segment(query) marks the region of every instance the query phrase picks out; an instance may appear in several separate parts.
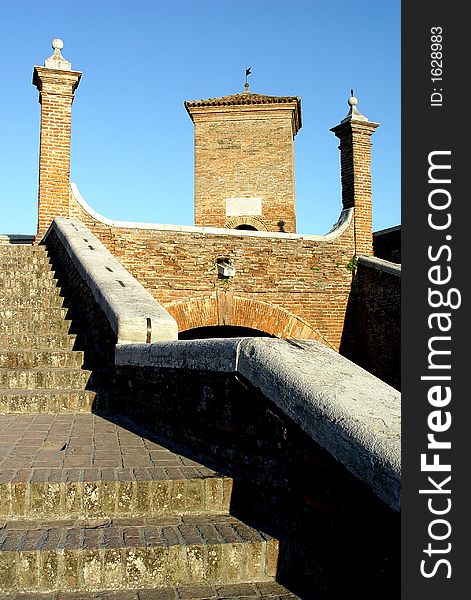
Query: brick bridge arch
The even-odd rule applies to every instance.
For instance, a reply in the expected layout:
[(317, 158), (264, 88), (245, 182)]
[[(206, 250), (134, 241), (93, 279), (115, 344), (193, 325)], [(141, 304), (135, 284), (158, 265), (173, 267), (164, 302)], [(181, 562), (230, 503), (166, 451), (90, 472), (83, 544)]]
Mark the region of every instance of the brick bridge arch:
[(211, 295), (175, 301), (164, 306), (178, 323), (179, 332), (195, 328), (221, 325), (247, 327), (280, 337), (287, 338), (316, 339), (327, 345), (331, 346), (325, 338), (314, 328), (305, 321), (292, 313), (275, 305), (257, 300), (244, 298), (231, 293), (219, 291)]

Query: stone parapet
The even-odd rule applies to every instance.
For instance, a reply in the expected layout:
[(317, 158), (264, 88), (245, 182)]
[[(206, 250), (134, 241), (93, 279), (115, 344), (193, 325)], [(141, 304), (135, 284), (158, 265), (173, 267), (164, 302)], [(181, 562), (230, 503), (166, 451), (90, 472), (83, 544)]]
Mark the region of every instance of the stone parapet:
[(78, 272), (90, 289), (96, 301), (107, 317), (120, 343), (135, 343), (177, 339), (178, 331), (176, 322), (169, 314), (151, 295), (114, 257), (98, 239), (77, 219), (56, 218), (45, 235), (46, 242), (49, 235), (54, 232), (66, 250)]
[(357, 258), (359, 263), (377, 270), (401, 277), (401, 265), (381, 258), (361, 256)]
[(391, 387), (318, 342), (241, 338), (228, 340), (199, 340), (129, 346), (119, 344), (116, 349), (116, 365), (196, 370), (239, 374), (251, 385), (259, 390), (318, 444), (324, 448), (360, 480), (368, 484), (375, 494), (395, 510), (400, 508), (400, 394)]

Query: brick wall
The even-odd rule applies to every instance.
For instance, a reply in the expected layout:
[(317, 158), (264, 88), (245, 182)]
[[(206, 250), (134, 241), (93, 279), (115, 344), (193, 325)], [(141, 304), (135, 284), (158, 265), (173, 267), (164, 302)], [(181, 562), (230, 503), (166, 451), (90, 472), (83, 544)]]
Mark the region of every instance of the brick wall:
[[(253, 327), (274, 335), (318, 339), (337, 350), (340, 344), (351, 283), (351, 273), (347, 267), (355, 254), (372, 254), (371, 206), (370, 137), (377, 126), (358, 113), (354, 98), (350, 98), (351, 114), (332, 130), (340, 140), (343, 207), (355, 210), (352, 222), (340, 234), (326, 238), (319, 236), (259, 236), (211, 233), (188, 228), (144, 228), (110, 225), (91, 216), (69, 191), (71, 104), (81, 73), (70, 70), (70, 63), (62, 59), (59, 49), (53, 43), (55, 60), (47, 59), (46, 64), (62, 68), (35, 67), (33, 81), (40, 91), (41, 111), (41, 130), (38, 241), (54, 216), (75, 216), (84, 222), (122, 263), (177, 319), (180, 329), (214, 325)], [(226, 227), (248, 222), (259, 229), (295, 231), (294, 171), (293, 138), (301, 126), (300, 100), (295, 97), (272, 97), (249, 93), (244, 93), (213, 100), (184, 103), (195, 124), (195, 207), (197, 224)], [(227, 215), (225, 198), (262, 198), (262, 215)], [(222, 258), (228, 259), (237, 270), (232, 279), (218, 279), (216, 261)]]
[[(189, 231), (132, 228), (108, 226), (95, 219), (72, 197), (70, 213), (82, 221), (177, 320), (180, 330), (186, 329), (189, 321), (193, 327), (221, 324), (251, 326), (285, 337), (302, 337), (320, 340), (335, 349), (339, 347), (352, 276), (347, 266), (353, 255), (353, 224), (349, 225), (338, 237), (330, 241), (302, 237), (266, 236), (229, 233), (225, 234), (203, 233), (197, 230)], [(220, 257), (229, 258), (236, 269), (236, 276), (228, 281), (218, 279), (215, 262)], [(189, 311), (186, 318), (181, 310), (181, 303), (185, 303)]]
[(356, 271), (346, 313), (345, 326), (340, 351), (343, 355), (399, 390), (401, 381), (401, 277), (383, 268), (373, 268), (360, 262)]

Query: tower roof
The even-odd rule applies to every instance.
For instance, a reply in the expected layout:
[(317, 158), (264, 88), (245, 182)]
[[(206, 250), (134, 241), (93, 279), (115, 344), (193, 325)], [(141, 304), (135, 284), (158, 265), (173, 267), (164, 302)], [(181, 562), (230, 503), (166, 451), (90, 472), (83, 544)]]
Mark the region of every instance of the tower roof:
[(262, 94), (253, 93), (247, 91), (220, 97), (206, 99), (185, 101), (184, 105), (193, 121), (191, 110), (192, 108), (213, 107), (238, 106), (260, 105), (281, 104), (290, 104), (294, 105), (294, 117), (296, 128), (296, 132), (302, 127), (301, 116), (301, 99), (296, 96), (273, 96)]

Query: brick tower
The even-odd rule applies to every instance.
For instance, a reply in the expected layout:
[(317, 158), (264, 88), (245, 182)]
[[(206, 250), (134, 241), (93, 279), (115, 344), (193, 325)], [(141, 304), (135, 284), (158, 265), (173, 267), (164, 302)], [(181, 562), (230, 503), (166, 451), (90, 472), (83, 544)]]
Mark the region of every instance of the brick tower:
[(60, 216), (69, 216), (70, 145), (71, 125), (71, 108), (74, 96), (74, 92), (78, 85), (82, 74), (71, 70), (71, 63), (65, 60), (60, 53), (64, 43), (59, 39), (54, 39), (52, 45), (54, 52), (51, 57), (45, 60), (44, 67), (34, 66), (33, 83), (39, 91), (39, 101), (41, 105), (41, 119), (39, 171), (38, 212), (38, 222), (37, 241), (41, 238), (47, 229), (53, 217)]
[(195, 224), (201, 226), (237, 228), (292, 232), (296, 231), (294, 166), (294, 137), (301, 127), (301, 105), (299, 97), (280, 97), (251, 93), (247, 82), (243, 93), (205, 100), (187, 101), (185, 106), (195, 126)]
[(371, 137), (379, 123), (371, 122), (357, 110), (358, 101), (351, 89), (351, 96), (348, 101), (350, 108), (348, 115), (336, 126), (330, 130), (340, 139), (341, 180), (343, 208), (354, 208), (355, 246), (355, 255), (373, 255), (372, 238), (372, 198), (371, 175)]

